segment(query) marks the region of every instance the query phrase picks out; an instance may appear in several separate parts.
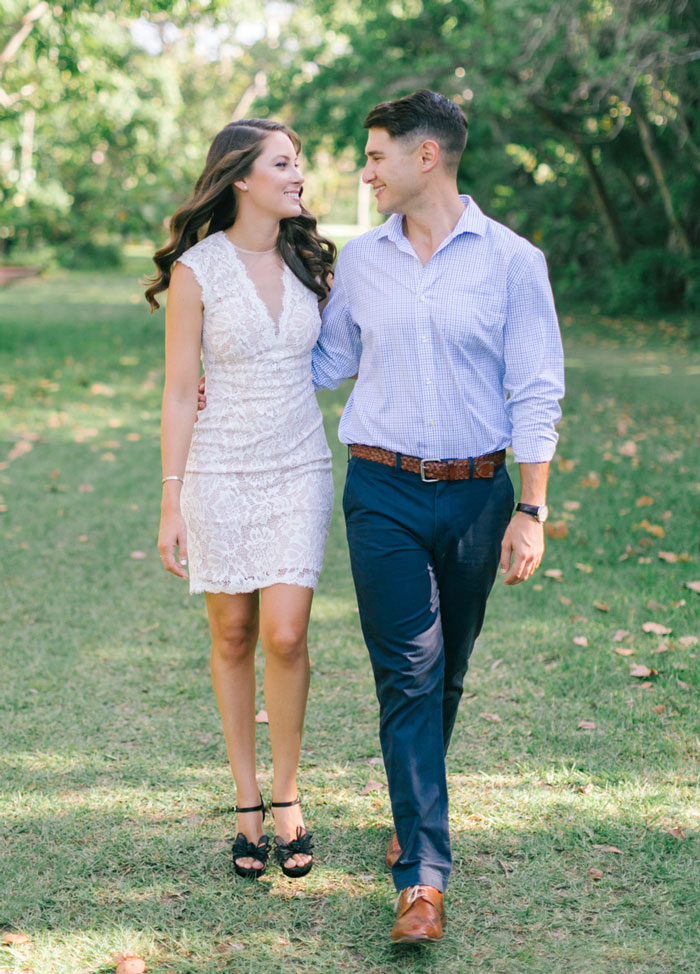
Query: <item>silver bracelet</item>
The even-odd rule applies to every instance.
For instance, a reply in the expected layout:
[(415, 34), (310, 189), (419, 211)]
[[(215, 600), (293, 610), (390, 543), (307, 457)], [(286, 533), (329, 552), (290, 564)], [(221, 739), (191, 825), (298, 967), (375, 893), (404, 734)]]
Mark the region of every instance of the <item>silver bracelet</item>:
[(182, 484), (184, 484), (183, 478), (177, 475), (170, 475), (162, 478), (161, 484), (164, 485), (168, 481), (178, 481)]

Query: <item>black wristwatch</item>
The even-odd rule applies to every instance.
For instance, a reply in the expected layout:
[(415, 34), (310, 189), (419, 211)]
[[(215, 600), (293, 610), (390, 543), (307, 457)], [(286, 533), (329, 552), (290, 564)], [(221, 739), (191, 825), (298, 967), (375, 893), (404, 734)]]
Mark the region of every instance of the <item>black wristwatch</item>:
[(516, 511), (525, 513), (531, 516), (541, 524), (542, 524), (547, 520), (549, 513), (548, 507), (545, 505), (538, 506), (521, 503), (516, 504)]

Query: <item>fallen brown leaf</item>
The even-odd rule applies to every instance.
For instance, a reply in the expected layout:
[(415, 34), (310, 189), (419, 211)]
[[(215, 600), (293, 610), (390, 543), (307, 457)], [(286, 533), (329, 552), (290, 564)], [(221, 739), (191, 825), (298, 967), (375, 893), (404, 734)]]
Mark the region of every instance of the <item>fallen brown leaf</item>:
[(255, 719), (255, 723), (268, 723), (268, 715), (266, 710), (262, 709), (256, 714)]
[(602, 870), (595, 868), (587, 868), (587, 873), (593, 881), (598, 881), (602, 879), (604, 875)]
[(630, 635), (629, 631), (622, 629), (617, 629), (613, 637), (613, 642), (619, 642), (621, 641)]
[(675, 827), (667, 830), (668, 834), (680, 840), (682, 840), (686, 838), (684, 831), (681, 827)]
[(572, 600), (568, 597), (564, 596), (559, 596), (559, 600), (562, 605), (569, 606), (572, 604)]
[(653, 536), (659, 538), (665, 537), (665, 529), (660, 525), (651, 524), (648, 520), (644, 519), (639, 524), (634, 526), (635, 530), (639, 530), (643, 529)]
[(594, 847), (598, 851), (623, 855), (623, 851), (616, 847), (611, 845), (607, 845), (595, 844)]
[(577, 725), (578, 729), (582, 729), (589, 730), (596, 729), (596, 722), (589, 720), (582, 720)]
[(597, 609), (602, 612), (609, 612), (610, 610), (609, 606), (605, 602), (597, 600), (593, 602), (593, 606)]
[(685, 584), (687, 588), (695, 592), (700, 594), (700, 580), (696, 581), (687, 581)]
[(655, 713), (659, 715), (663, 715), (665, 712), (665, 705), (661, 704), (657, 704), (659, 705), (656, 705), (652, 708)]
[(575, 636), (572, 641), (577, 645), (584, 647), (588, 647), (588, 641), (587, 637), (583, 636)]
[(590, 487), (594, 489), (598, 489), (600, 485), (600, 476), (596, 471), (591, 471), (581, 480), (580, 485), (584, 487)]
[(629, 440), (619, 446), (618, 451), (621, 455), (626, 456), (632, 457), (636, 456), (637, 450), (637, 446), (634, 440)]
[(690, 686), (685, 681), (678, 679), (677, 681), (678, 685), (681, 689), (686, 691), (690, 689)]
[(129, 952), (122, 954), (123, 959), (118, 962), (116, 966), (116, 974), (143, 974), (147, 969), (145, 961), (136, 955)]
[(673, 552), (663, 551), (659, 550), (657, 554), (660, 559), (668, 563), (675, 563), (679, 560), (679, 556)]
[(658, 671), (653, 668), (640, 664), (635, 664), (630, 667), (630, 675), (637, 678), (646, 678), (652, 676), (658, 675)]
[(581, 508), (581, 502), (576, 500), (569, 500), (564, 502), (563, 506), (564, 506), (565, 510), (570, 511), (575, 511)]
[(649, 633), (653, 633), (657, 635), (668, 635), (672, 633), (672, 629), (661, 624), (651, 621), (647, 621), (642, 626), (643, 631)]
[(492, 722), (501, 722), (501, 718), (499, 715), (491, 713), (481, 713), (480, 716), (483, 719)]
[(627, 656), (634, 655), (634, 649), (630, 648), (620, 647), (616, 647), (615, 650), (616, 653), (622, 656)]
[(698, 636), (690, 635), (679, 638), (678, 642), (680, 646), (686, 647), (698, 644)]
[(579, 791), (583, 794), (588, 794), (592, 793), (594, 789), (594, 785), (591, 783), (587, 783), (587, 784), (579, 786)]
[(636, 502), (636, 506), (641, 507), (650, 505), (654, 503), (654, 498), (647, 495), (643, 495), (638, 498)]
[(103, 395), (109, 397), (113, 397), (115, 394), (114, 390), (110, 387), (104, 384), (100, 383), (93, 383), (91, 387), (91, 393), (94, 395)]
[(546, 569), (544, 572), (545, 577), (553, 579), (557, 581), (562, 581), (563, 574), (562, 569)]
[(19, 945), (31, 942), (29, 937), (23, 933), (8, 931), (2, 934), (2, 943), (9, 945)]
[(545, 533), (549, 538), (556, 539), (567, 538), (569, 531), (566, 522), (559, 520), (560, 521), (548, 522), (545, 525)]
[(139, 550), (135, 550), (130, 553), (130, 557), (135, 560), (141, 560), (147, 558), (147, 553), (143, 551)]
[(593, 573), (593, 568), (591, 565), (583, 563), (576, 563), (575, 565), (576, 569), (584, 573)]

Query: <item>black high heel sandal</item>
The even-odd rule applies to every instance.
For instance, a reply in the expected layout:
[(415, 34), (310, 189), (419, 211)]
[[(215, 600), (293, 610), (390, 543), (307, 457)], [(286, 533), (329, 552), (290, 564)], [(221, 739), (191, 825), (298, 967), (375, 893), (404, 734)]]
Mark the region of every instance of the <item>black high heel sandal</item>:
[[(263, 875), (266, 869), (270, 851), (270, 841), (268, 835), (264, 834), (259, 838), (257, 844), (249, 841), (243, 832), (239, 832), (234, 839), (232, 850), (232, 854), (234, 869), (237, 875), (243, 878), (257, 878)], [(243, 808), (236, 806), (234, 811), (238, 814), (242, 814), (262, 811), (263, 823), (266, 812), (266, 807), (260, 794), (260, 804), (256, 806)], [(259, 869), (253, 866), (245, 867), (238, 865), (237, 860), (244, 858), (250, 858), (261, 861), (262, 865)]]
[[(285, 865), (286, 861), (297, 854), (313, 856), (313, 850), (312, 833), (305, 831), (302, 826), (297, 826), (295, 839), (287, 841), (277, 834), (274, 838), (275, 846), (274, 852), (283, 873), (290, 878), (299, 878), (308, 874), (313, 865), (313, 858), (306, 864), (289, 867)], [(285, 808), (300, 804), (300, 799), (298, 796), (293, 802), (270, 802), (270, 808)]]

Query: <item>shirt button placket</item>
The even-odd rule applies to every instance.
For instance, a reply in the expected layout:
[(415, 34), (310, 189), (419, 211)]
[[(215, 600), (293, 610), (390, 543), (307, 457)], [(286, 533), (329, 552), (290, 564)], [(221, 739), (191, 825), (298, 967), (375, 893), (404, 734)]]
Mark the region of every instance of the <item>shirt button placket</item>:
[(436, 424), (435, 419), (436, 407), (433, 377), (434, 367), (433, 355), (434, 351), (430, 343), (430, 332), (431, 326), (428, 296), (424, 293), (427, 285), (427, 268), (421, 267), (418, 275), (416, 310), (416, 328), (418, 343), (418, 357), (424, 382), (423, 412), (426, 431), (434, 431)]

